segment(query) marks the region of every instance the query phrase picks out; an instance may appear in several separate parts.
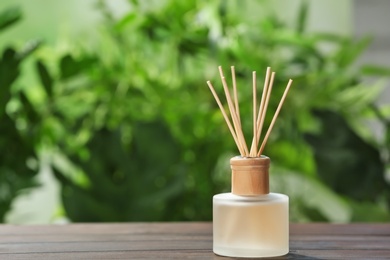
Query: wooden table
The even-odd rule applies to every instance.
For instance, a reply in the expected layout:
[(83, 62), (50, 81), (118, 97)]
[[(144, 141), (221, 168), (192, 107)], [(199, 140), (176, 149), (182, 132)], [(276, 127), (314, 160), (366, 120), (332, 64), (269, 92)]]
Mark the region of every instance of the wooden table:
[[(79, 224), (40, 226), (22, 226), (0, 225), (0, 259), (90, 259), (230, 259), (212, 254), (212, 223), (189, 223), (137, 223), (115, 224)], [(390, 259), (390, 224), (350, 224), (346, 225), (324, 224), (290, 224), (290, 254), (273, 259)]]

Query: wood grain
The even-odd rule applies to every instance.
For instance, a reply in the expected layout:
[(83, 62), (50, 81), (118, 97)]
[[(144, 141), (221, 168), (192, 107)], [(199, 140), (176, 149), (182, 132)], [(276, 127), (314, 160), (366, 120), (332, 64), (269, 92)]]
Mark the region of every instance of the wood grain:
[[(230, 259), (212, 254), (212, 223), (137, 223), (115, 224), (78, 224), (43, 226), (22, 226), (0, 225), (0, 259), (113, 259)], [(272, 259), (390, 259), (390, 224), (290, 224), (290, 253), (285, 256)]]

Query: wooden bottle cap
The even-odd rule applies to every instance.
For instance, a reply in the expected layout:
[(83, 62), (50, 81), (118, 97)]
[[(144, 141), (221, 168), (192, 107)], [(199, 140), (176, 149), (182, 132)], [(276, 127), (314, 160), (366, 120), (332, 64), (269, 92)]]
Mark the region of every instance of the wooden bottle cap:
[(269, 194), (269, 171), (270, 161), (269, 157), (263, 156), (260, 157), (243, 157), (239, 156), (231, 158), (230, 162), (232, 171), (232, 193), (238, 195), (244, 195), (249, 196), (254, 195)]

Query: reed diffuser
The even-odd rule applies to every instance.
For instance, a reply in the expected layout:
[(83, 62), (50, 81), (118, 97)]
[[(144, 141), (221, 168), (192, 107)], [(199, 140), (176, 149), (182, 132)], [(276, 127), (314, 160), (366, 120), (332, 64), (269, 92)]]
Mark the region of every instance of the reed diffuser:
[(213, 198), (213, 250), (215, 254), (233, 257), (269, 257), (285, 255), (289, 250), (289, 241), (288, 196), (281, 194), (269, 192), (269, 175), (270, 159), (262, 154), (263, 151), (292, 83), (291, 78), (288, 83), (266, 133), (262, 139), (262, 130), (272, 90), (275, 74), (270, 67), (267, 68), (260, 102), (257, 101), (257, 87), (256, 72), (252, 73), (253, 83), (253, 136), (250, 149), (248, 149), (242, 129), (236, 82), (235, 71), (233, 65), (231, 69), (233, 90), (233, 99), (228, 86), (220, 65), (219, 71), (229, 110), (229, 116), (226, 112), (211, 82), (206, 81), (220, 109), (238, 149), (240, 155), (229, 159), (232, 171), (231, 180), (231, 193), (216, 194)]

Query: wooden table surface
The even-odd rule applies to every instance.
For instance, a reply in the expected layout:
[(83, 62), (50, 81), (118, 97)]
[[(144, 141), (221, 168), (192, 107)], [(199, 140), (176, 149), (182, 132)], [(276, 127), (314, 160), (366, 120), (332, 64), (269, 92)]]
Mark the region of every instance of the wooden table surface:
[[(212, 223), (136, 223), (114, 224), (80, 224), (37, 226), (22, 226), (0, 225), (0, 259), (100, 259), (230, 259), (212, 254)], [(290, 224), (290, 254), (272, 259), (390, 259), (390, 224)]]

